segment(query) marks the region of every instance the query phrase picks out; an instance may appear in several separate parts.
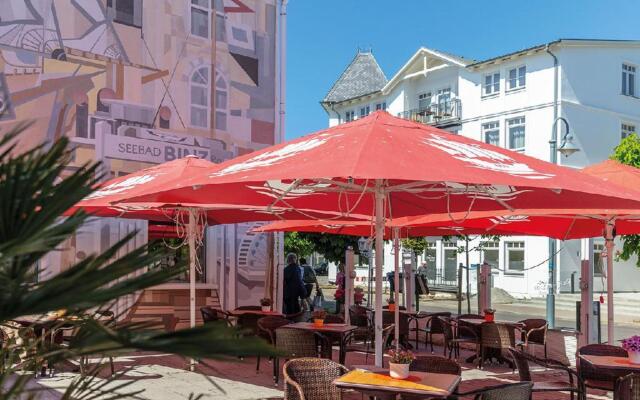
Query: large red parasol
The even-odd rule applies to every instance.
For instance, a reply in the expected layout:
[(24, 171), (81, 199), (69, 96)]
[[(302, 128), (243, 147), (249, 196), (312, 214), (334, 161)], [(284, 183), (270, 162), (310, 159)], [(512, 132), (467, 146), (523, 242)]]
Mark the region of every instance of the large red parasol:
[[(263, 207), (268, 211), (278, 207), (323, 212), (336, 212), (340, 214), (336, 219), (353, 218), (354, 214), (375, 216), (376, 240), (376, 276), (382, 275), (382, 247), (385, 218), (461, 212), (532, 209), (594, 209), (606, 215), (609, 209), (640, 209), (640, 203), (630, 191), (573, 170), (417, 123), (393, 117), (385, 112), (376, 112), (367, 117), (261, 150), (220, 164), (215, 170), (199, 174), (178, 183), (173, 189), (129, 199), (128, 203), (151, 202), (171, 204), (197, 203), (240, 204)], [(379, 311), (376, 315), (376, 365), (382, 364), (381, 338), (382, 316)], [(382, 307), (382, 281), (376, 280), (376, 307)], [(312, 215), (305, 215), (305, 219), (317, 219)]]

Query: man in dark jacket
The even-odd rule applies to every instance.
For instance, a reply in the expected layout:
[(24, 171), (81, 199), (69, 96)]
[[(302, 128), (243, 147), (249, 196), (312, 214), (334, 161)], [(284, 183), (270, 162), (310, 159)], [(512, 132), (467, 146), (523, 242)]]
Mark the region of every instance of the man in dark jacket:
[(284, 269), (283, 278), (283, 289), (284, 311), (285, 314), (294, 314), (301, 311), (299, 299), (306, 297), (306, 290), (303, 283), (302, 276), (298, 263), (297, 254), (289, 253), (286, 259), (287, 265)]

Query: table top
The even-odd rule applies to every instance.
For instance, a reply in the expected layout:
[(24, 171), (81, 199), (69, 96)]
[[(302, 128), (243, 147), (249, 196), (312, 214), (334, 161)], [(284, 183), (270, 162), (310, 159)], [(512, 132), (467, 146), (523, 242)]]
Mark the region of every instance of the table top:
[(366, 391), (380, 391), (398, 393), (414, 394), (433, 397), (434, 396), (445, 398), (451, 395), (458, 385), (460, 381), (460, 376), (449, 374), (441, 374), (412, 371), (407, 379), (396, 379), (390, 377), (388, 369), (377, 368), (370, 366), (362, 366), (367, 369), (355, 369), (349, 372), (332, 382), (338, 387)]
[(283, 316), (285, 315), (281, 313), (276, 311), (270, 310), (272, 311), (252, 310), (239, 310), (238, 309), (234, 310), (228, 311), (229, 315), (236, 316), (251, 314), (257, 315), (270, 316)]
[(309, 322), (296, 322), (298, 323), (289, 324), (282, 327), (285, 328), (290, 328), (307, 330), (319, 332), (323, 332), (344, 333), (352, 331), (358, 328), (357, 326), (349, 325), (342, 323), (326, 323), (321, 326), (317, 326), (313, 323)]
[(580, 358), (583, 359), (593, 365), (601, 368), (616, 369), (632, 370), (636, 371), (640, 371), (640, 364), (632, 364), (628, 357), (610, 356), (584, 355), (579, 355)]

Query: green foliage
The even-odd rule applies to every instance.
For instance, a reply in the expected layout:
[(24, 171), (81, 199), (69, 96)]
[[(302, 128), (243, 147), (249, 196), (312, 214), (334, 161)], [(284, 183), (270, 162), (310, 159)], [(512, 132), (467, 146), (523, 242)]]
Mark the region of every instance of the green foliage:
[(340, 235), (317, 233), (299, 232), (299, 237), (302, 239), (307, 240), (313, 243), (315, 251), (322, 255), (330, 262), (336, 262), (334, 263), (344, 262), (346, 250), (348, 247), (352, 247), (356, 253), (358, 250), (358, 237), (349, 235)]
[(402, 247), (410, 250), (417, 256), (424, 253), (424, 252), (427, 247), (427, 241), (425, 237), (416, 237), (414, 238), (407, 238), (402, 240)]
[[(611, 159), (619, 161), (621, 163), (635, 167), (640, 168), (640, 139), (635, 132), (623, 139), (615, 149)], [(637, 256), (636, 266), (640, 268), (640, 235), (622, 235), (623, 246), (622, 250), (617, 253), (617, 258), (624, 260), (629, 260), (633, 255)]]
[[(185, 265), (170, 269), (147, 269), (166, 255), (164, 249), (156, 249), (146, 246), (118, 257), (133, 235), (126, 237), (101, 254), (92, 254), (48, 280), (36, 283), (36, 262), (49, 252), (58, 251), (90, 217), (81, 211), (65, 217), (63, 213), (92, 192), (94, 185), (100, 178), (97, 164), (85, 165), (73, 170), (65, 168), (72, 158), (67, 139), (62, 139), (47, 147), (43, 145), (19, 153), (15, 144), (26, 125), (22, 124), (7, 133), (0, 140), (0, 399), (32, 398), (36, 394), (27, 386), (33, 375), (21, 373), (35, 370), (46, 361), (57, 363), (67, 360), (75, 360), (82, 355), (106, 355), (134, 349), (167, 352), (195, 358), (213, 358), (254, 354), (273, 354), (274, 350), (261, 340), (243, 337), (233, 329), (214, 324), (172, 332), (151, 331), (146, 324), (106, 324), (97, 317), (95, 310), (105, 310), (119, 298), (167, 281), (183, 272)], [(58, 310), (66, 310), (65, 316), (57, 320), (57, 325), (71, 328), (77, 333), (69, 346), (61, 346), (51, 343), (30, 328), (19, 328), (13, 320), (26, 316), (44, 316)], [(112, 391), (123, 389), (127, 384), (105, 386), (92, 378), (99, 372), (97, 367), (88, 374), (79, 376), (61, 397), (65, 399), (95, 398), (98, 392), (103, 399), (124, 397)]]
[(308, 238), (303, 236), (298, 232), (286, 232), (284, 238), (284, 246), (285, 254), (292, 253), (296, 254), (300, 257), (305, 257), (310, 255), (314, 252), (315, 248), (315, 243)]

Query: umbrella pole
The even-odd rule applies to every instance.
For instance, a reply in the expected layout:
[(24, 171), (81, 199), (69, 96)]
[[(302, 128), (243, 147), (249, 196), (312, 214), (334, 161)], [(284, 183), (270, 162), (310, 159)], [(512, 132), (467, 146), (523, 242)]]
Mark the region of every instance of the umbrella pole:
[[(190, 327), (195, 328), (196, 309), (196, 278), (195, 274), (196, 254), (195, 238), (196, 232), (196, 218), (194, 209), (189, 209), (188, 213), (189, 213), (188, 229), (187, 233), (188, 237), (189, 255), (190, 262), (189, 267), (189, 274), (190, 284), (189, 288), (190, 306)], [(190, 370), (194, 372), (196, 360), (191, 358), (190, 363)]]
[(607, 221), (607, 224), (605, 230), (605, 244), (607, 252), (607, 324), (608, 332), (607, 340), (608, 344), (613, 345), (615, 340), (614, 329), (614, 298), (613, 294), (614, 290), (613, 283), (613, 277), (614, 273), (613, 268), (613, 254), (615, 245), (613, 235), (614, 221)]
[(382, 316), (383, 288), (382, 282), (383, 270), (383, 266), (384, 224), (383, 205), (384, 207), (384, 189), (382, 186), (382, 180), (377, 179), (375, 185), (375, 306), (374, 319), (375, 341), (375, 364), (378, 368), (383, 366), (383, 345), (382, 340), (383, 320)]
[(394, 322), (395, 325), (394, 330), (394, 334), (396, 351), (399, 351), (400, 344), (399, 329), (399, 311), (400, 307), (399, 302), (399, 254), (400, 250), (399, 239), (399, 235), (398, 228), (394, 226), (393, 231), (394, 262), (394, 299), (395, 303)]

